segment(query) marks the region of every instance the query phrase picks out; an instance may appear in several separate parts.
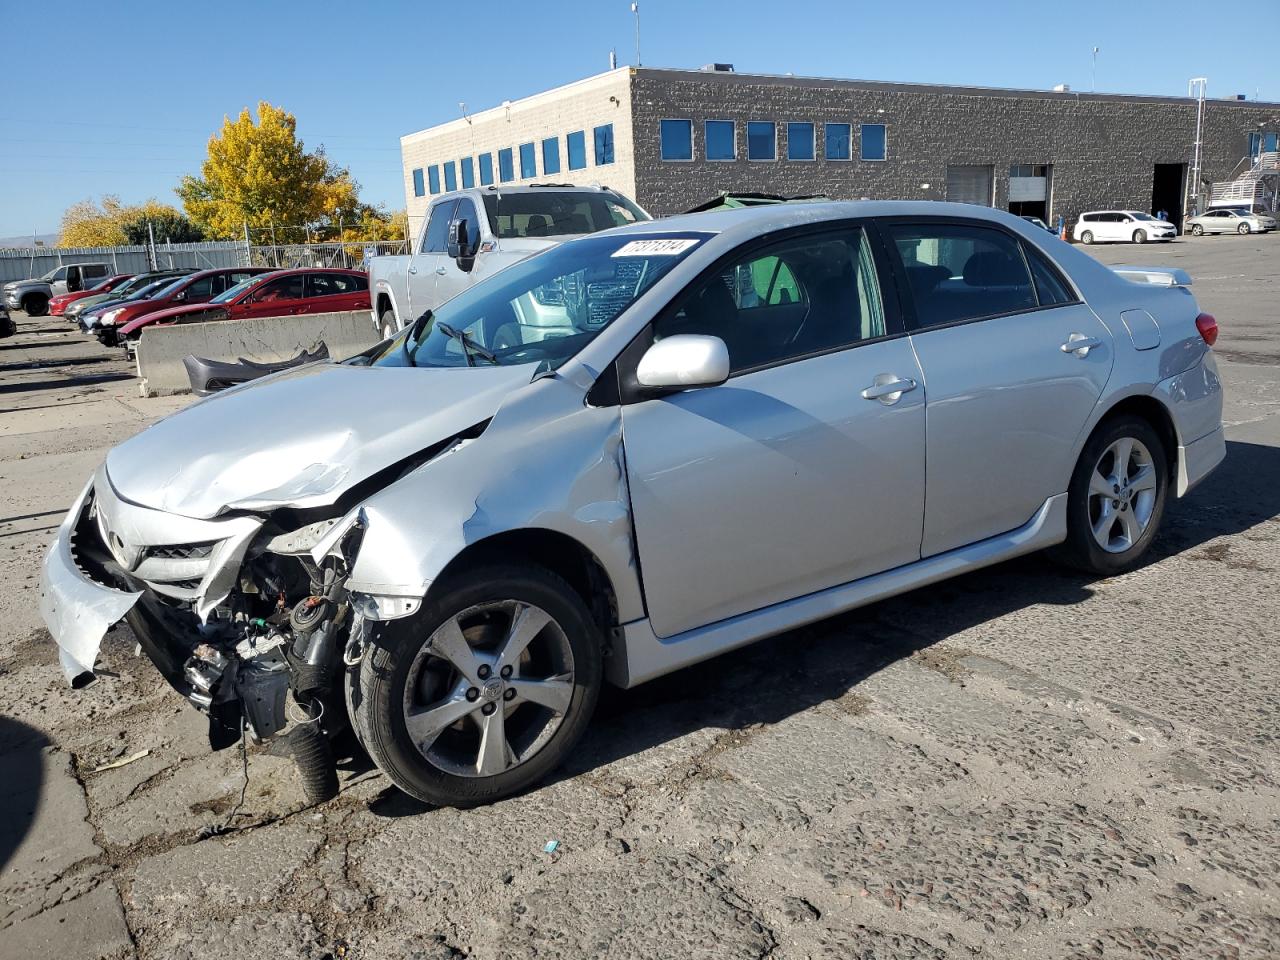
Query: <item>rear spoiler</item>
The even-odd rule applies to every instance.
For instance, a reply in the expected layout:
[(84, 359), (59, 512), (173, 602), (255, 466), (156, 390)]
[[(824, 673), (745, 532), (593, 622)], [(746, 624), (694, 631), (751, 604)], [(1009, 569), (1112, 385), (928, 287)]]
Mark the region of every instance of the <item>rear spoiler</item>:
[(1193, 282), (1189, 274), (1180, 268), (1133, 266), (1112, 266), (1112, 270), (1123, 278), (1132, 282), (1164, 287), (1190, 287)]

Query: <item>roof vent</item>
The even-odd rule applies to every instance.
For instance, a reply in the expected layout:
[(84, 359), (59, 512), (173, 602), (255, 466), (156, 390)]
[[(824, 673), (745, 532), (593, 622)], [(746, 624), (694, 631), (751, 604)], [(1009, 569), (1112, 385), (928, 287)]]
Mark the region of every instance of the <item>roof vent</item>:
[(734, 68), (733, 64), (727, 63), (709, 63), (702, 66), (700, 69), (706, 72), (734, 72)]

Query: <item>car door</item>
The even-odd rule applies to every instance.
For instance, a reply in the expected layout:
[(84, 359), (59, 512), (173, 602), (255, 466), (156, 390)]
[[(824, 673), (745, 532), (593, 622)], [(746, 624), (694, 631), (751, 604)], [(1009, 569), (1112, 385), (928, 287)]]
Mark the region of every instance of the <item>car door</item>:
[(919, 368), (891, 301), (881, 297), (874, 233), (857, 226), (809, 232), (744, 250), (690, 285), (649, 328), (653, 339), (687, 333), (719, 335), (726, 343), (731, 361), (731, 377), (722, 385), (673, 393), (623, 404), (624, 453), (649, 620), (662, 638), (918, 560), (924, 496), (924, 395)]
[(304, 292), (304, 274), (298, 273), (275, 278), (255, 288), (241, 300), (233, 314), (238, 317), (258, 317), (291, 315), (297, 313), (299, 304)]
[(1103, 324), (1043, 253), (991, 222), (949, 219), (893, 221), (885, 226), (908, 299), (907, 320), (927, 388), (926, 507), (921, 553), (925, 558), (1018, 528), (1030, 520), (1047, 498), (1065, 492), (1073, 469), (1075, 444), (1108, 379), (1114, 358), (1112, 338)]
[(426, 310), (435, 308), (439, 303), (436, 294), (436, 288), (447, 243), (448, 227), (457, 205), (457, 198), (446, 198), (431, 206), (420, 252), (411, 258), (407, 271), (407, 282), (410, 316), (406, 323), (410, 323)]
[[(441, 304), (467, 289), (476, 281), (477, 266), (484, 255), (478, 254), (461, 261), (449, 256), (447, 250), (440, 255), (436, 269), (437, 279), (435, 291), (436, 304)], [(451, 218), (465, 223), (469, 243), (478, 244), (480, 237), (480, 220), (473, 201), (468, 197), (461, 197), (458, 202)]]
[[(312, 313), (337, 312), (359, 309), (361, 305), (367, 308), (367, 298), (362, 305), (359, 300), (359, 277), (353, 274), (330, 272), (316, 272), (307, 275), (306, 297), (299, 308), (299, 312)], [(367, 289), (367, 280), (364, 288)]]

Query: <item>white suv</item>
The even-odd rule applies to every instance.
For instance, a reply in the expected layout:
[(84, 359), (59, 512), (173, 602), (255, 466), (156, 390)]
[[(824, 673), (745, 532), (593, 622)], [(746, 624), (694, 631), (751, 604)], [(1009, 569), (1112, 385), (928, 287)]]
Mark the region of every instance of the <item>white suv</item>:
[(1154, 240), (1173, 240), (1177, 235), (1177, 228), (1172, 224), (1144, 212), (1128, 210), (1112, 210), (1108, 211), (1094, 211), (1083, 213), (1073, 228), (1073, 240), (1087, 244), (1106, 241), (1144, 243)]

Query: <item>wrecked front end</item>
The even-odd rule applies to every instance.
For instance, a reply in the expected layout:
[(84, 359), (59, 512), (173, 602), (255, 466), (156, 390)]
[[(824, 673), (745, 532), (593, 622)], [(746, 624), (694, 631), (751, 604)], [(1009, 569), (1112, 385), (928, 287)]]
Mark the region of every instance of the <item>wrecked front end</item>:
[[(241, 511), (206, 520), (183, 517), (130, 503), (115, 493), (104, 464), (79, 497), (61, 527), (42, 570), (40, 613), (58, 644), (63, 671), (75, 687), (90, 682), (102, 637), (117, 620), (126, 619), (146, 654), (173, 687), (209, 717), (211, 745), (216, 749), (232, 745), (244, 730), (259, 741), (275, 736), (291, 721), (305, 784), (313, 800), (336, 791), (327, 737), (344, 716), (339, 681), (344, 664), (358, 658), (364, 624), (345, 588), (363, 529), (359, 514), (318, 519), (304, 512), (285, 509), (263, 516)], [(301, 755), (318, 755), (310, 771)]]

